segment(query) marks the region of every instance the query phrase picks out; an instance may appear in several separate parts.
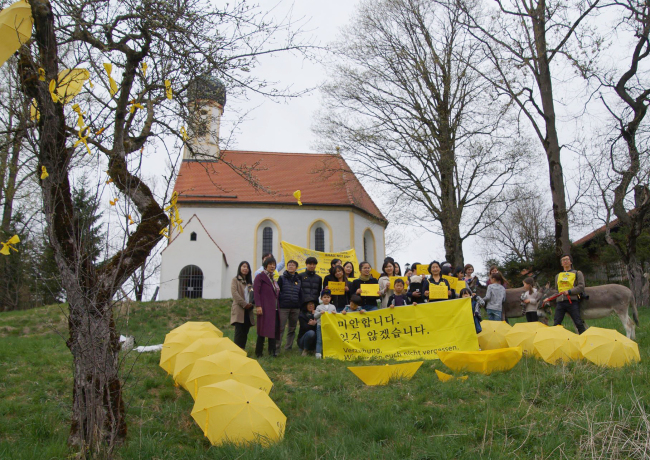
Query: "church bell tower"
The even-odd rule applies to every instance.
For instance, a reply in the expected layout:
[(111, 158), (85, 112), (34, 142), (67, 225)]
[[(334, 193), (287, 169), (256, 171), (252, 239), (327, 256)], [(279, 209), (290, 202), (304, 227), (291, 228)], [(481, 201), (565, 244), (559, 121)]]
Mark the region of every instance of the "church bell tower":
[(220, 154), (219, 143), (220, 122), (226, 102), (226, 88), (223, 82), (216, 77), (206, 75), (195, 78), (190, 84), (188, 90), (188, 99), (190, 119), (188, 134), (189, 138), (184, 148), (183, 159), (208, 160), (218, 158)]

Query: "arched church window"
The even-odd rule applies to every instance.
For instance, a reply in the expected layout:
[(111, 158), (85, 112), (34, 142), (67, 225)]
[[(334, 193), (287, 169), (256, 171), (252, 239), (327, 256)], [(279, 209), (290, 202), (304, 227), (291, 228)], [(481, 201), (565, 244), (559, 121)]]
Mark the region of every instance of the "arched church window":
[(273, 251), (273, 229), (270, 227), (265, 227), (263, 230), (263, 244), (262, 251), (263, 249), (263, 254), (272, 253)]
[(317, 251), (324, 252), (325, 250), (325, 233), (323, 229), (319, 227), (315, 229), (315, 250)]
[(193, 241), (197, 241), (197, 236), (196, 232), (192, 232), (190, 235), (190, 240)]
[(186, 298), (202, 298), (203, 278), (202, 270), (198, 266), (192, 265), (188, 265), (182, 269), (179, 275), (179, 282), (178, 297), (179, 299)]
[(363, 241), (363, 252), (364, 256), (363, 259), (364, 261), (368, 261), (368, 242), (366, 237), (364, 234)]

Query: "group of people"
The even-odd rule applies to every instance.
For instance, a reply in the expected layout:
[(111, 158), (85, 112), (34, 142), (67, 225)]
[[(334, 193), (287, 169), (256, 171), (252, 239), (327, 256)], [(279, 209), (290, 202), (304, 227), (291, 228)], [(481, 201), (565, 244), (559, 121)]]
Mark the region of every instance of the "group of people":
[[(475, 274), (472, 264), (454, 268), (449, 263), (433, 261), (427, 267), (428, 276), (424, 275), (424, 267), (418, 262), (411, 264), (403, 276), (400, 265), (389, 257), (384, 260), (379, 278), (372, 277), (370, 264), (364, 260), (355, 268), (351, 262), (333, 258), (327, 277), (322, 278), (315, 272), (319, 261), (314, 257), (306, 258), (304, 270), (299, 273), (299, 263), (294, 260), (287, 261), (286, 266), (278, 265), (272, 254), (263, 254), (261, 268), (253, 275), (250, 264), (244, 261), (239, 264), (237, 274), (231, 285), (233, 299), (231, 321), (235, 328), (234, 342), (244, 350), (250, 328), (257, 324), (256, 356), (261, 357), (267, 342), (269, 356), (279, 356), (286, 330), (285, 350), (291, 350), (295, 340), (305, 356), (313, 352), (318, 359), (322, 357), (321, 319), (323, 314), (335, 314), (362, 313), (383, 308), (391, 308), (457, 298), (471, 297), (476, 333), (481, 332), (480, 308), (485, 307), (489, 320), (506, 320), (503, 311), (508, 283), (495, 266), (491, 267), (485, 296), (477, 296), (477, 288), (483, 287)], [(584, 330), (579, 311), (579, 295), (584, 292), (584, 278), (581, 272), (572, 269), (570, 256), (564, 256), (561, 261), (565, 271), (556, 277), (559, 294), (554, 324), (561, 324), (565, 313), (569, 313), (581, 334)], [(533, 278), (525, 278), (521, 302), (527, 321), (539, 321), (537, 311), (540, 301)], [(434, 288), (439, 295), (432, 299), (430, 293)], [(452, 284), (460, 284), (462, 288), (452, 288)], [(377, 285), (369, 289), (363, 285)], [(284, 267), (284, 273), (278, 274)]]

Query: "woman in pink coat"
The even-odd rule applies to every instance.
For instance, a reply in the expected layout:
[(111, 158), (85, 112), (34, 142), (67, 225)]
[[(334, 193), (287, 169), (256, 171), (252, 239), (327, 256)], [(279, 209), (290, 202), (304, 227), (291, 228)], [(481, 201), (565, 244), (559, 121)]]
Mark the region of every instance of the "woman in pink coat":
[(279, 294), (279, 286), (273, 278), (276, 266), (276, 261), (272, 256), (263, 261), (263, 271), (255, 277), (253, 287), (257, 318), (257, 329), (258, 337), (256, 345), (256, 355), (259, 359), (263, 353), (265, 338), (268, 338), (269, 356), (277, 356), (276, 347), (276, 342), (280, 337), (280, 325), (278, 300)]

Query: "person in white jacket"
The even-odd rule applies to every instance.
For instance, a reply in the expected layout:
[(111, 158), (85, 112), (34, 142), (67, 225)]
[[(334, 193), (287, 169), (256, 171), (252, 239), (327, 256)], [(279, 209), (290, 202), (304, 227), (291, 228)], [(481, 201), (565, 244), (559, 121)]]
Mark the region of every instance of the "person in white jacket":
[(337, 314), (336, 306), (330, 303), (332, 298), (331, 291), (328, 289), (324, 289), (321, 293), (321, 299), (322, 303), (317, 307), (314, 313), (314, 317), (317, 321), (317, 337), (316, 352), (315, 357), (318, 359), (322, 358), (322, 347), (321, 317), (323, 313)]

